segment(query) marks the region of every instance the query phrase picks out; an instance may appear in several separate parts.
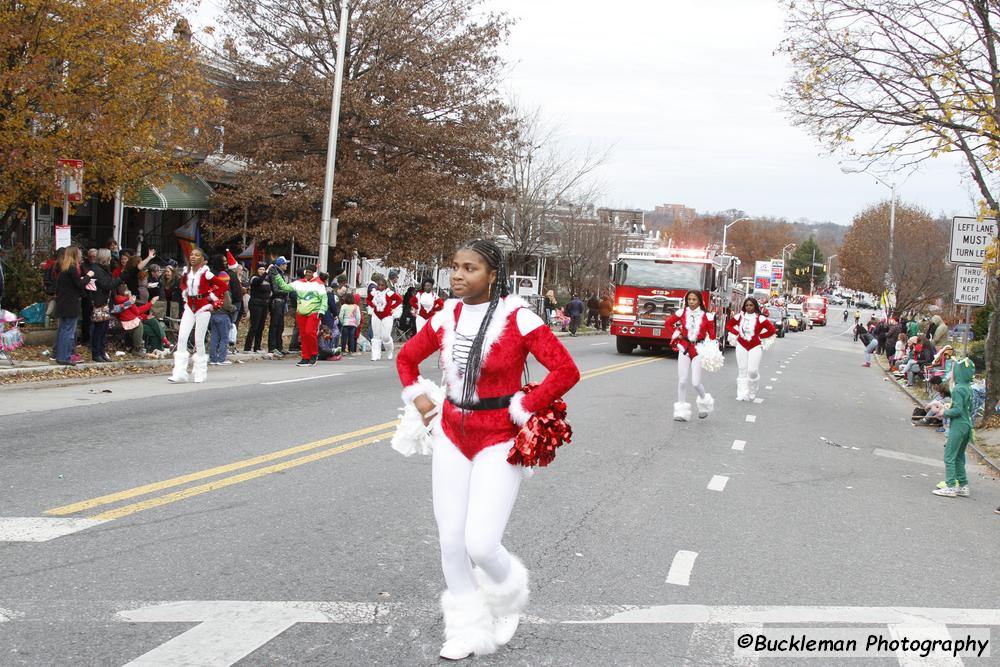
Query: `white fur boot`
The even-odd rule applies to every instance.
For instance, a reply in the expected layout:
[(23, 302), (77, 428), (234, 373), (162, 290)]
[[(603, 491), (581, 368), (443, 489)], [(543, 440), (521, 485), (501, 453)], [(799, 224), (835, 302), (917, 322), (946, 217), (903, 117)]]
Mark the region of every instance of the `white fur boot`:
[(755, 399), (759, 390), (760, 380), (759, 374), (754, 378), (748, 378), (748, 400), (752, 400)]
[(379, 361), (381, 358), (382, 343), (381, 339), (375, 339), (371, 340), (371, 350), (372, 354), (371, 359), (373, 361)]
[(187, 367), (188, 362), (191, 355), (186, 351), (176, 350), (173, 355), (174, 359), (173, 371), (168, 380), (173, 383), (180, 383), (187, 382), (189, 378)]
[(455, 595), (448, 591), (442, 593), (441, 604), (444, 620), (445, 641), (440, 652), (440, 657), (450, 660), (461, 660), (473, 654), (486, 655), (495, 652), (497, 645), (494, 635), (494, 619), (480, 590), (464, 595)]
[(505, 582), (497, 584), (479, 567), (474, 570), (476, 581), (495, 620), (494, 637), (499, 646), (506, 645), (516, 632), (520, 619), (520, 614), (527, 604), (529, 597), (529, 572), (518, 558), (511, 556), (511, 570)]
[(673, 419), (676, 421), (690, 421), (692, 412), (691, 409), (691, 404), (686, 402), (678, 402), (674, 404), (674, 414)]
[(384, 346), (386, 351), (387, 359), (392, 361), (394, 350), (394, 341), (390, 338), (388, 341), (384, 343)]
[(196, 354), (193, 357), (193, 365), (192, 369), (193, 381), (196, 383), (203, 383), (207, 377), (207, 367), (209, 358), (207, 354)]
[(737, 379), (737, 401), (746, 401), (750, 400), (749, 391), (749, 381), (747, 378), (739, 377)]
[(698, 409), (698, 416), (701, 420), (705, 418), (714, 410), (714, 398), (707, 392), (703, 398), (697, 398), (696, 401)]

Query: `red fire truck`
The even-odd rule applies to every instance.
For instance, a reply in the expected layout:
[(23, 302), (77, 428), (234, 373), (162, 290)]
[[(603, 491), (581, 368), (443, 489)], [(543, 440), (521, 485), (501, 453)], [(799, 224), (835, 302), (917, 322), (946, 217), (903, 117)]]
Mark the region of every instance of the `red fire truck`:
[(827, 298), (817, 295), (807, 296), (803, 303), (803, 310), (809, 318), (813, 325), (825, 326), (827, 322)]
[(716, 312), (717, 336), (722, 346), (726, 340), (724, 328), (725, 319), (729, 313), (740, 309), (745, 290), (736, 280), (739, 260), (734, 257), (719, 255), (714, 247), (703, 249), (672, 248), (634, 249), (618, 256), (614, 269), (615, 294), (611, 327), (611, 332), (616, 338), (618, 353), (629, 354), (638, 346), (644, 349), (667, 348), (673, 332), (664, 327), (665, 320), (683, 305), (684, 297), (689, 290), (700, 290), (707, 309)]

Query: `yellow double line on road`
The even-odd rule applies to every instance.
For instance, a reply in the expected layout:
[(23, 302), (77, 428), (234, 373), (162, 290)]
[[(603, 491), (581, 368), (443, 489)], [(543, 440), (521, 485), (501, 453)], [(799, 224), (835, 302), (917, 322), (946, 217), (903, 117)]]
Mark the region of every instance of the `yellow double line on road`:
[[(398, 421), (394, 420), (289, 448), (141, 486), (46, 510), (45, 514), (53, 516), (71, 515), (206, 479), (249, 468), (338, 443), (343, 444), (306, 455), (182, 489), (101, 512), (88, 518), (105, 521), (121, 518), (142, 511), (182, 500), (316, 461), (390, 438)], [(605, 366), (582, 373), (580, 379), (587, 379), (662, 360), (659, 358), (647, 358)]]

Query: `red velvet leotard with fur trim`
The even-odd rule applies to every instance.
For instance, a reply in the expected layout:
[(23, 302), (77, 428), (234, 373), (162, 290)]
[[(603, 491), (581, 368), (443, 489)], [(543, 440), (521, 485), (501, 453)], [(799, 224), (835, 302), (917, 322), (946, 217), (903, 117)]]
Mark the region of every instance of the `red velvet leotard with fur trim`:
[[(579, 370), (569, 353), (546, 325), (529, 310), (518, 312), (528, 304), (514, 295), (501, 300), (486, 332), (483, 346), (481, 370), (476, 390), (476, 400), (513, 395), (510, 407), (493, 410), (463, 411), (452, 402), (461, 402), (463, 375), (453, 356), (456, 338), (455, 331), (463, 306), (460, 300), (450, 298), (419, 333), (405, 344), (397, 358), (397, 368), (404, 388), (403, 398), (408, 404), (425, 392), (427, 380), (419, 376), (419, 363), (440, 350), (448, 399), (442, 408), (441, 426), (445, 434), (470, 461), (478, 452), (487, 447), (512, 440), (530, 416), (567, 392), (580, 378)], [(529, 351), (549, 372), (540, 385), (528, 394), (521, 393), (523, 372)]]

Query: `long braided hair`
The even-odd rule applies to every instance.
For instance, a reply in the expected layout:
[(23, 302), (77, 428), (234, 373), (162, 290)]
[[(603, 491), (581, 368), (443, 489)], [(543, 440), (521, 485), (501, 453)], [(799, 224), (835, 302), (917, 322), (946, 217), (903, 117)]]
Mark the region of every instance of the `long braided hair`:
[(485, 335), (500, 303), (501, 298), (508, 296), (508, 278), (504, 252), (492, 240), (478, 239), (465, 244), (459, 250), (471, 250), (481, 256), (491, 270), (496, 271), (496, 281), (491, 285), (489, 306), (471, 347), (467, 361), (462, 390), (462, 403), (467, 405), (473, 403), (481, 368)]

